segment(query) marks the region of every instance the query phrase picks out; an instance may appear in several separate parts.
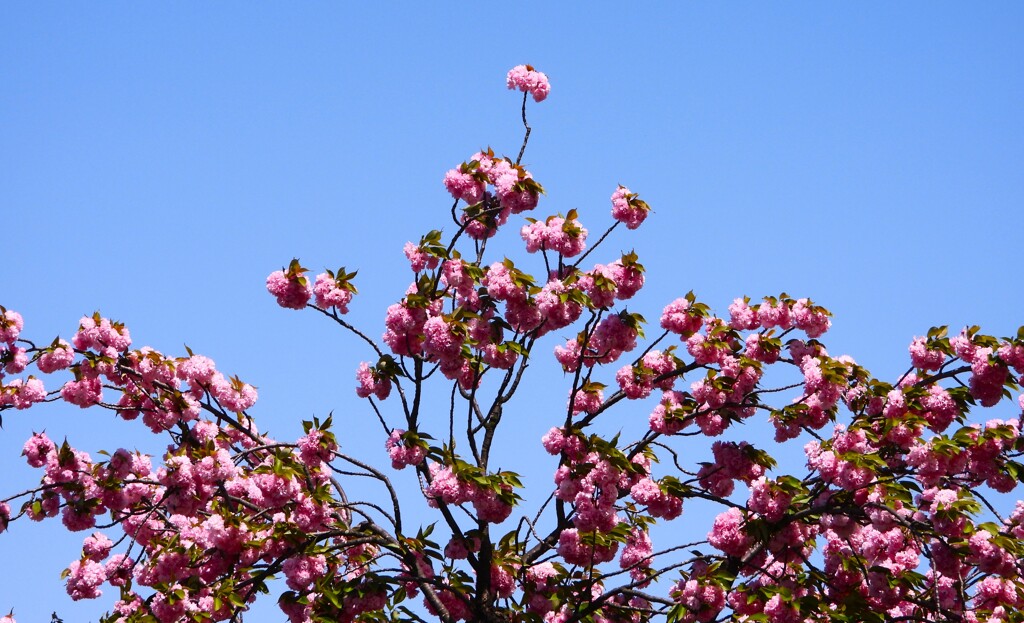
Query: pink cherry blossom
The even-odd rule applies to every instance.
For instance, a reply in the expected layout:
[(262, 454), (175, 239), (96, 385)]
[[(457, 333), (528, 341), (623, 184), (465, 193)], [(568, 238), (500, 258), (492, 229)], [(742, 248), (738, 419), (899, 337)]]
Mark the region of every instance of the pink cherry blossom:
[(0, 341), (5, 342), (11, 346), (18, 338), (24, 326), (23, 318), (20, 313), (13, 310), (4, 309), (0, 311)]
[(392, 461), (392, 466), (396, 469), (403, 469), (408, 465), (416, 466), (423, 462), (426, 455), (426, 449), (418, 445), (412, 444), (407, 444), (403, 437), (406, 431), (399, 429), (395, 429), (387, 439), (385, 445), (387, 451)]
[(73, 561), (68, 568), (67, 591), (73, 600), (92, 599), (99, 597), (102, 593), (98, 588), (106, 579), (106, 572), (103, 565), (91, 559), (87, 559), (83, 561)]
[(926, 341), (924, 337), (915, 337), (909, 348), (912, 364), (917, 368), (925, 370), (938, 370), (941, 366), (945, 359), (945, 354), (937, 350), (931, 350), (927, 348)]
[(74, 360), (74, 352), (70, 344), (62, 339), (59, 339), (57, 344), (52, 349), (41, 353), (36, 363), (40, 370), (45, 373), (52, 373), (56, 371), (68, 368)]
[(730, 508), (717, 516), (712, 528), (707, 537), (710, 544), (730, 556), (742, 557), (754, 542), (751, 537), (743, 532), (743, 528), (745, 521), (742, 512), (736, 508)]
[(531, 95), (536, 103), (544, 100), (550, 92), (550, 84), (548, 78), (544, 73), (536, 71), (531, 65), (518, 65), (509, 70), (507, 77), (507, 85), (510, 90), (517, 89)]
[(464, 164), (461, 168), (452, 169), (447, 172), (444, 179), (444, 185), (455, 200), (463, 200), (466, 204), (471, 205), (479, 203), (482, 199), (484, 195), (485, 184), (472, 174), (469, 169), (469, 166)]
[(390, 395), (391, 387), (391, 381), (388, 377), (378, 374), (376, 370), (372, 369), (368, 362), (362, 362), (357, 369), (356, 376), (358, 383), (356, 390), (356, 394), (361, 398), (366, 398), (374, 395), (378, 400), (384, 400)]
[(664, 308), (660, 321), (661, 327), (686, 338), (691, 336), (703, 327), (703, 318), (692, 307), (691, 302), (684, 298), (679, 298), (674, 301)]
[(438, 258), (425, 252), (419, 247), (411, 242), (407, 242), (404, 247), (403, 251), (410, 263), (413, 272), (418, 273), (426, 269), (433, 269), (437, 267), (438, 263)]
[(328, 273), (319, 273), (316, 278), (313, 288), (316, 306), (322, 309), (336, 309), (339, 313), (344, 314), (348, 312), (348, 306), (352, 298), (352, 290), (346, 286), (347, 283)]
[(267, 278), (266, 283), (267, 289), (276, 299), (280, 306), (291, 309), (303, 309), (310, 299), (312, 292), (304, 272), (279, 270), (271, 273)]
[(251, 408), (258, 398), (258, 394), (256, 388), (235, 378), (227, 379), (217, 373), (211, 381), (211, 392), (224, 407), (233, 412), (241, 412)]
[(637, 229), (647, 217), (650, 208), (626, 187), (620, 185), (611, 196), (612, 208), (612, 216), (615, 220), (624, 223), (629, 230)]
[(60, 392), (61, 396), (65, 401), (78, 406), (84, 408), (94, 405), (100, 402), (102, 398), (102, 386), (99, 378), (87, 378), (79, 381), (68, 381), (62, 388)]

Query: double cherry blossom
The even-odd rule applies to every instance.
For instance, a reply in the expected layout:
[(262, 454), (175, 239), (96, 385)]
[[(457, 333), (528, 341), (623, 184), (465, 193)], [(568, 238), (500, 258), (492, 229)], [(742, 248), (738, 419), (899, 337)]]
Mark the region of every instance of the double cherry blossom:
[[(348, 323), (357, 274), (343, 268), (312, 273), (296, 259), (267, 277), (266, 288), (282, 308), (317, 312), (349, 334), (368, 360), (353, 364), (356, 394), (382, 430), (376, 442), (348, 437), (331, 419), (304, 421), (304, 436), (290, 442), (261, 434), (251, 413), (259, 401), (256, 388), (192, 351), (172, 356), (135, 343), (127, 327), (98, 313), (83, 317), (71, 338), (32, 342), (20, 313), (0, 306), (0, 414), (62, 401), (69, 408), (107, 409), (169, 441), (165, 454), (150, 457), (124, 448), (93, 455), (39, 431), (23, 444), (23, 460), (41, 472), (39, 485), (0, 500), (0, 532), (17, 532), (15, 520), (59, 518), (65, 529), (87, 534), (64, 574), (72, 599), (93, 599), (110, 590), (119, 597), (104, 622), (236, 621), (262, 593), (277, 589), (280, 608), (290, 622), (412, 620), (631, 623), (650, 620), (799, 622), (912, 621), (1024, 621), (1024, 504), (1012, 497), (1024, 475), (1020, 385), (1024, 371), (1024, 329), (1009, 338), (937, 327), (911, 341), (904, 375), (878, 380), (848, 355), (830, 353), (821, 339), (831, 327), (831, 313), (811, 299), (783, 294), (725, 302), (723, 315), (692, 293), (681, 293), (650, 320), (626, 306), (647, 282), (637, 253), (607, 254), (606, 241), (644, 224), (655, 212), (630, 188), (615, 186), (604, 208), (546, 210), (545, 189), (521, 163), (530, 130), (525, 118), (527, 96), (540, 103), (550, 95), (548, 76), (525, 64), (507, 74), (507, 87), (521, 92), (525, 139), (516, 159), (482, 149), (442, 175), (451, 199), (450, 224), (404, 245), (412, 280), (384, 313), (380, 340)], [(496, 465), (492, 455), (524, 417), (548, 417), (550, 429), (538, 443), (539, 457), (516, 447), (524, 462), (549, 461), (551, 483), (531, 482), (527, 503), (521, 475)], [(522, 381), (529, 367), (564, 378), (565, 403), (541, 406)], [(516, 259), (491, 257), (488, 241), (518, 232), (526, 254)], [(355, 500), (345, 491), (355, 479), (375, 481), (381, 495)], [(740, 439), (756, 419), (770, 427), (775, 440)], [(780, 467), (771, 454), (802, 455), (801, 468)], [(393, 478), (419, 487), (419, 499), (405, 499)], [(698, 520), (710, 507), (714, 517), (703, 527)]]

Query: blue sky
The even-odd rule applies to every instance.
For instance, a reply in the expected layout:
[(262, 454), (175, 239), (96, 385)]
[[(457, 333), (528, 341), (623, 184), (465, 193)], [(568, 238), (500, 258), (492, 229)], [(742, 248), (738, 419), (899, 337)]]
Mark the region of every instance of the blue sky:
[[(648, 286), (630, 307), (655, 319), (665, 303), (691, 290), (721, 313), (736, 296), (808, 295), (836, 313), (827, 342), (833, 354), (847, 353), (885, 379), (903, 371), (908, 341), (934, 325), (980, 324), (993, 335), (1011, 334), (1023, 321), (1020, 277), (1022, 237), (1018, 212), (1024, 198), (1024, 9), (1019, 3), (676, 3), (612, 4), (528, 3), (483, 7), (389, 4), (11, 3), (0, 5), (0, 208), (9, 226), (1, 249), (0, 304), (24, 313), (27, 334), (42, 340), (72, 333), (80, 316), (98, 310), (129, 325), (137, 342), (179, 355), (185, 343), (261, 388), (255, 417), (280, 438), (295, 438), (301, 420), (335, 410), (362, 456), (379, 461), (384, 455), (367, 410), (352, 396), (353, 370), (368, 354), (315, 316), (278, 309), (262, 287), (267, 274), (297, 256), (310, 268), (360, 268), (353, 321), (379, 335), (385, 307), (400, 296), (410, 277), (400, 246), (447, 222), (443, 173), (485, 145), (512, 155), (521, 140), (517, 97), (504, 89), (504, 73), (513, 65), (530, 62), (552, 79), (552, 95), (528, 111), (534, 131), (524, 162), (548, 191), (538, 210), (544, 215), (576, 209), (592, 232), (607, 226), (610, 194), (620, 182), (640, 194), (656, 211), (641, 230), (609, 239), (606, 261), (634, 247), (648, 269)], [(58, 578), (86, 535), (60, 535), (57, 525), (18, 524), (0, 539), (0, 560), (21, 562), (0, 584), (0, 611), (13, 607), (20, 621), (42, 621), (55, 609), (69, 622), (95, 620), (110, 602), (70, 603)], [(0, 455), (5, 491), (33, 481), (17, 454), (31, 430), (44, 429), (88, 450), (161, 446), (151, 435), (105, 414), (57, 406), (4, 416)], [(547, 369), (530, 389), (560, 411), (565, 397), (559, 373)], [(534, 408), (522, 414), (521, 441), (531, 445), (550, 425)], [(496, 248), (517, 254), (517, 238), (512, 231)]]

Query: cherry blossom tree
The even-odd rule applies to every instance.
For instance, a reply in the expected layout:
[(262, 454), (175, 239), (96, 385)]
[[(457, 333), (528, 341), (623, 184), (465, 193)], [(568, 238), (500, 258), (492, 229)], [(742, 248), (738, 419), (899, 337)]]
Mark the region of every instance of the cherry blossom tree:
[[(272, 591), (289, 621), (411, 621), (680, 622), (1024, 621), (1024, 504), (1011, 497), (1024, 476), (1020, 417), (992, 419), (986, 408), (1020, 413), (1024, 399), (1013, 396), (1024, 370), (1024, 328), (1011, 338), (934, 327), (910, 342), (905, 374), (879, 380), (849, 356), (830, 354), (821, 338), (831, 326), (831, 312), (811, 300), (784, 295), (735, 299), (721, 315), (690, 292), (668, 303), (652, 323), (624, 306), (646, 282), (638, 254), (602, 255), (608, 236), (642, 226), (652, 209), (624, 185), (613, 188), (609, 223), (595, 238), (575, 210), (542, 218), (537, 210), (545, 189), (521, 163), (530, 138), (527, 101), (542, 102), (551, 92), (546, 75), (525, 64), (508, 72), (507, 87), (521, 92), (524, 139), (515, 159), (482, 150), (444, 174), (452, 222), (405, 245), (413, 282), (385, 313), (385, 333), (379, 341), (345, 320), (358, 275), (343, 268), (313, 275), (296, 260), (269, 275), (266, 288), (283, 308), (315, 312), (352, 338), (367, 360), (354, 365), (356, 392), (381, 428), (377, 443), (391, 464), (375, 465), (345, 451), (329, 418), (304, 422), (304, 436), (284, 442), (261, 433), (253, 416), (257, 389), (195, 352), (170, 355), (135, 344), (127, 326), (98, 314), (83, 317), (70, 340), (33, 341), (19, 312), (0, 307), (0, 413), (60, 401), (138, 421), (170, 444), (159, 458), (120, 448), (95, 456), (38, 432), (24, 443), (23, 459), (43, 473), (39, 485), (0, 500), (0, 531), (15, 531), (14, 521), (59, 518), (65, 529), (88, 534), (64, 573), (72, 599), (93, 599), (106, 589), (120, 595), (106, 622), (238, 621), (258, 596)], [(552, 406), (551, 429), (538, 443), (548, 452), (553, 481), (525, 503), (520, 475), (492, 465), (514, 404), (531, 400), (520, 389), (532, 362), (553, 357), (564, 371), (565, 403)], [(492, 237), (518, 227), (528, 257), (496, 259), (487, 252)], [(774, 428), (770, 444), (714, 439), (757, 418)], [(612, 411), (644, 410), (617, 436), (602, 435), (598, 426)], [(359, 477), (379, 486), (379, 499), (351, 499), (345, 491)], [(398, 478), (417, 483), (430, 517), (398, 493)], [(683, 511), (698, 502), (718, 509), (711, 525), (696, 525)], [(798, 470), (782, 469), (771, 455), (802, 451), (806, 459)], [(424, 405), (440, 392), (449, 407), (442, 417)], [(694, 462), (693, 445), (709, 448), (712, 461)]]

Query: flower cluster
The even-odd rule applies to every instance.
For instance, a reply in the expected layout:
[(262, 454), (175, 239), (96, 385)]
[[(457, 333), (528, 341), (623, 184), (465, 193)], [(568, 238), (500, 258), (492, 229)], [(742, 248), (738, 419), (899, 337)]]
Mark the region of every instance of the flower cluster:
[(517, 89), (532, 96), (535, 102), (540, 102), (544, 100), (550, 92), (550, 84), (547, 76), (542, 72), (537, 71), (530, 65), (518, 65), (510, 70), (507, 75), (507, 85), (510, 90)]
[(348, 306), (356, 289), (351, 280), (356, 273), (346, 273), (344, 268), (335, 271), (328, 270), (317, 275), (314, 282), (310, 284), (306, 269), (301, 266), (297, 260), (293, 259), (287, 268), (271, 273), (266, 282), (268, 291), (274, 296), (281, 307), (292, 309), (303, 309), (313, 297), (316, 307), (325, 310), (335, 310), (342, 315), (348, 312)]
[(386, 441), (385, 446), (392, 461), (392, 466), (396, 469), (402, 469), (410, 465), (415, 466), (420, 465), (426, 457), (427, 448), (418, 443), (418, 439), (408, 434), (404, 430), (396, 429), (391, 434)]
[(570, 211), (568, 216), (552, 216), (543, 221), (533, 220), (522, 228), (521, 235), (526, 244), (526, 252), (533, 253), (539, 250), (550, 250), (560, 254), (566, 258), (576, 257), (585, 249), (585, 244), (588, 232), (582, 225), (578, 219), (575, 211)]
[(512, 511), (515, 498), (510, 485), (503, 482), (499, 474), (492, 478), (477, 474), (471, 479), (459, 473), (452, 466), (443, 466), (437, 463), (431, 463), (429, 467), (430, 483), (424, 490), (424, 494), (431, 506), (436, 508), (439, 504), (452, 505), (471, 504), (479, 521), (490, 523), (500, 523), (507, 519)]
[(612, 208), (612, 215), (615, 220), (624, 224), (630, 229), (637, 229), (647, 217), (650, 207), (647, 203), (639, 199), (637, 195), (621, 184), (611, 196)]
[[(5, 407), (13, 407), (17, 409), (25, 409), (46, 399), (47, 393), (41, 380), (30, 375), (27, 379), (16, 378), (5, 382), (5, 374), (19, 374), (25, 371), (29, 363), (29, 359), (26, 349), (17, 344), (24, 325), (23, 317), (17, 312), (0, 306), (0, 411)], [(59, 346), (63, 350), (67, 342), (61, 342)]]
[(466, 204), (461, 219), (469, 236), (478, 240), (492, 237), (502, 225), (506, 223), (511, 215), (529, 211), (535, 208), (544, 189), (525, 168), (507, 158), (497, 158), (491, 149), (475, 153), (468, 162), (464, 162), (458, 167), (447, 172), (444, 178), (445, 187), (456, 201), (462, 200)]

